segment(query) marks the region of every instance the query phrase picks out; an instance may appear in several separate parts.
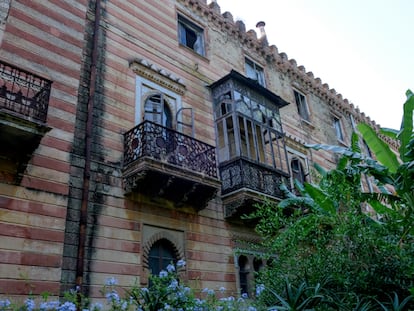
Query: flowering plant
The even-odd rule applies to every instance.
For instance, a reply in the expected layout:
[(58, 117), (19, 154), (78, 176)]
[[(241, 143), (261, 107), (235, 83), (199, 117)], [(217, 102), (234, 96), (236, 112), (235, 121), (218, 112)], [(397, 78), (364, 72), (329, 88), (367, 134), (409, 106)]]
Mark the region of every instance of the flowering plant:
[[(127, 289), (120, 287), (116, 278), (108, 278), (101, 292), (106, 299), (107, 305), (106, 307), (99, 303), (89, 305), (89, 299), (79, 294), (78, 290), (72, 290), (65, 293), (63, 301), (57, 300), (53, 300), (49, 301), (45, 295), (41, 300), (39, 304), (34, 297), (27, 298), (23, 305), (15, 305), (11, 303), (9, 299), (0, 300), (0, 311), (74, 311), (78, 310), (87, 311), (99, 311), (103, 310), (116, 311), (205, 311), (215, 310), (218, 311), (255, 311), (259, 308), (255, 306), (255, 302), (251, 300), (244, 294), (238, 298), (231, 296), (226, 297), (225, 294), (226, 289), (222, 287), (217, 291), (206, 288), (202, 291), (200, 297), (196, 297), (193, 290), (189, 287), (184, 285), (179, 278), (179, 271), (185, 267), (185, 261), (181, 260), (174, 265), (170, 264), (157, 275), (150, 275), (149, 287), (141, 287), (136, 284)], [(256, 297), (264, 290), (263, 286), (258, 286), (256, 290)], [(119, 292), (123, 293), (121, 296)]]
[(125, 311), (131, 307), (135, 310), (140, 311), (164, 311), (168, 310), (175, 311), (207, 311), (211, 310), (226, 311), (238, 310), (243, 311), (256, 311), (252, 301), (245, 295), (237, 299), (234, 296), (224, 297), (225, 288), (220, 288), (217, 294), (213, 289), (206, 288), (202, 292), (202, 298), (197, 298), (192, 289), (186, 286), (179, 280), (178, 273), (185, 265), (185, 261), (181, 260), (175, 265), (169, 265), (157, 275), (150, 275), (150, 286), (142, 288), (136, 285), (126, 291), (127, 299), (121, 299), (117, 293), (115, 287), (118, 284), (112, 279), (108, 280), (107, 284), (104, 288), (104, 293), (110, 306), (110, 310), (121, 311)]

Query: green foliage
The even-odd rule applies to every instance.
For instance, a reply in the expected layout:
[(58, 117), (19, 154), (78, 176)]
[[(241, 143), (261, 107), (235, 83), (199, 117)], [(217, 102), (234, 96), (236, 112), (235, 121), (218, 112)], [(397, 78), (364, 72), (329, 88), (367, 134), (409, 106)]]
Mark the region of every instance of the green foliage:
[(290, 282), (286, 280), (285, 283), (285, 288), (283, 294), (281, 295), (274, 291), (269, 289), (270, 294), (274, 296), (278, 302), (278, 304), (272, 306), (267, 309), (274, 310), (285, 310), (296, 311), (309, 310), (313, 308), (319, 304), (324, 299), (324, 295), (320, 293), (321, 288), (319, 284), (314, 287), (309, 287), (304, 281), (297, 287), (293, 286)]
[[(286, 186), (281, 187), (287, 197), (277, 206), (268, 202), (258, 206), (256, 212), (248, 217), (258, 219), (257, 232), (263, 236), (263, 246), (269, 250), (269, 256), (277, 256), (277, 262), (261, 272), (259, 278), (269, 291), (260, 298), (267, 306), (276, 305), (284, 310), (296, 310), (292, 305), (298, 306), (292, 298), (304, 296), (292, 295), (286, 286), (296, 289), (296, 293), (303, 292), (304, 284), (311, 288), (323, 283), (323, 297), (315, 310), (377, 310), (381, 308), (389, 308), (383, 310), (399, 310), (413, 308), (411, 290), (414, 285), (414, 148), (413, 121), (414, 97), (411, 92), (407, 92), (407, 101), (404, 106), (404, 113), (402, 126), (399, 132), (387, 129), (380, 131), (382, 135), (393, 137), (400, 141), (399, 158), (369, 125), (359, 124), (358, 128), (364, 139), (375, 155), (375, 159), (363, 155), (358, 145), (358, 137), (354, 133), (350, 148), (324, 145), (308, 145), (309, 148), (326, 150), (337, 153), (341, 156), (335, 169), (327, 172), (320, 167), (315, 167), (320, 174), (317, 184), (296, 185), (298, 196), (288, 190)], [(360, 189), (362, 175), (372, 176), (376, 182), (377, 193), (365, 193)], [(367, 204), (377, 212), (377, 217), (371, 217), (366, 211)], [(394, 298), (390, 298), (389, 293), (395, 293)], [(399, 297), (407, 297), (400, 301)]]

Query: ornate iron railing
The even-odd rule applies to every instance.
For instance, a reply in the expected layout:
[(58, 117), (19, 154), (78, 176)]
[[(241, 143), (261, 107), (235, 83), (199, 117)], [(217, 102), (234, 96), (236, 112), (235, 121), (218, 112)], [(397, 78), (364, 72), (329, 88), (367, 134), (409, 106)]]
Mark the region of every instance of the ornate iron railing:
[(281, 183), (286, 181), (288, 174), (264, 165), (262, 165), (255, 163), (243, 158), (238, 158), (220, 166), (219, 168), (222, 184), (222, 194), (224, 195), (240, 189), (245, 188), (267, 195), (280, 198), (282, 195), (280, 188)]
[(4, 62), (0, 61), (0, 107), (37, 120), (42, 122), (46, 122), (51, 86), (52, 82), (48, 80)]
[(217, 172), (215, 148), (203, 142), (181, 133), (149, 121), (145, 121), (124, 134), (124, 165), (126, 166), (131, 163), (144, 157), (150, 157), (158, 161), (164, 162), (212, 177), (217, 178)]

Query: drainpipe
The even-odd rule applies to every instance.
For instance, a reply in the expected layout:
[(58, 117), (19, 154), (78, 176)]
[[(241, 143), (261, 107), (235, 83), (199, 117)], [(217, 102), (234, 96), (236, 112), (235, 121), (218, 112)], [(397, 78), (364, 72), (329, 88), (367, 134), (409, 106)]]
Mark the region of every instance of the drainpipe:
[(95, 7), (95, 13), (94, 28), (92, 36), (91, 61), (88, 103), (86, 127), (85, 140), (85, 162), (83, 178), (83, 184), (82, 199), (79, 222), (79, 232), (78, 249), (76, 271), (76, 286), (79, 294), (82, 293), (85, 255), (85, 246), (87, 231), (88, 208), (90, 179), (91, 155), (92, 136), (93, 116), (93, 109), (95, 96), (97, 75), (98, 40), (99, 36), (100, 13), (101, 7), (100, 0), (96, 0)]

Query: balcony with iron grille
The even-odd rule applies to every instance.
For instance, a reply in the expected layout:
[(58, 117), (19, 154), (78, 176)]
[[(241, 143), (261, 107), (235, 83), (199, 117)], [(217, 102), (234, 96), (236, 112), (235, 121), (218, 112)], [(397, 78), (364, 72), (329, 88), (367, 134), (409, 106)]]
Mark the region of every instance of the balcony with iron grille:
[(220, 164), (219, 168), (222, 184), (222, 198), (225, 208), (225, 217), (230, 218), (239, 219), (242, 215), (251, 213), (254, 209), (254, 204), (265, 202), (263, 200), (278, 201), (284, 196), (280, 189), (280, 185), (288, 182), (289, 174), (280, 170), (271, 167), (256, 163), (246, 158), (240, 157), (225, 163)]
[(3, 167), (9, 167), (8, 172), (15, 177), (11, 182), (19, 182), (23, 173), (32, 154), (39, 144), (41, 139), (50, 129), (46, 123), (51, 87), (52, 82), (25, 70), (19, 68), (5, 62), (0, 61), (0, 138), (2, 162)]
[(137, 194), (142, 194), (154, 200), (163, 199), (173, 203), (175, 207), (189, 206), (197, 210), (203, 209), (220, 188), (217, 171), (215, 148), (192, 137), (150, 121), (145, 121), (124, 134), (124, 184), (126, 193), (130, 195)]

